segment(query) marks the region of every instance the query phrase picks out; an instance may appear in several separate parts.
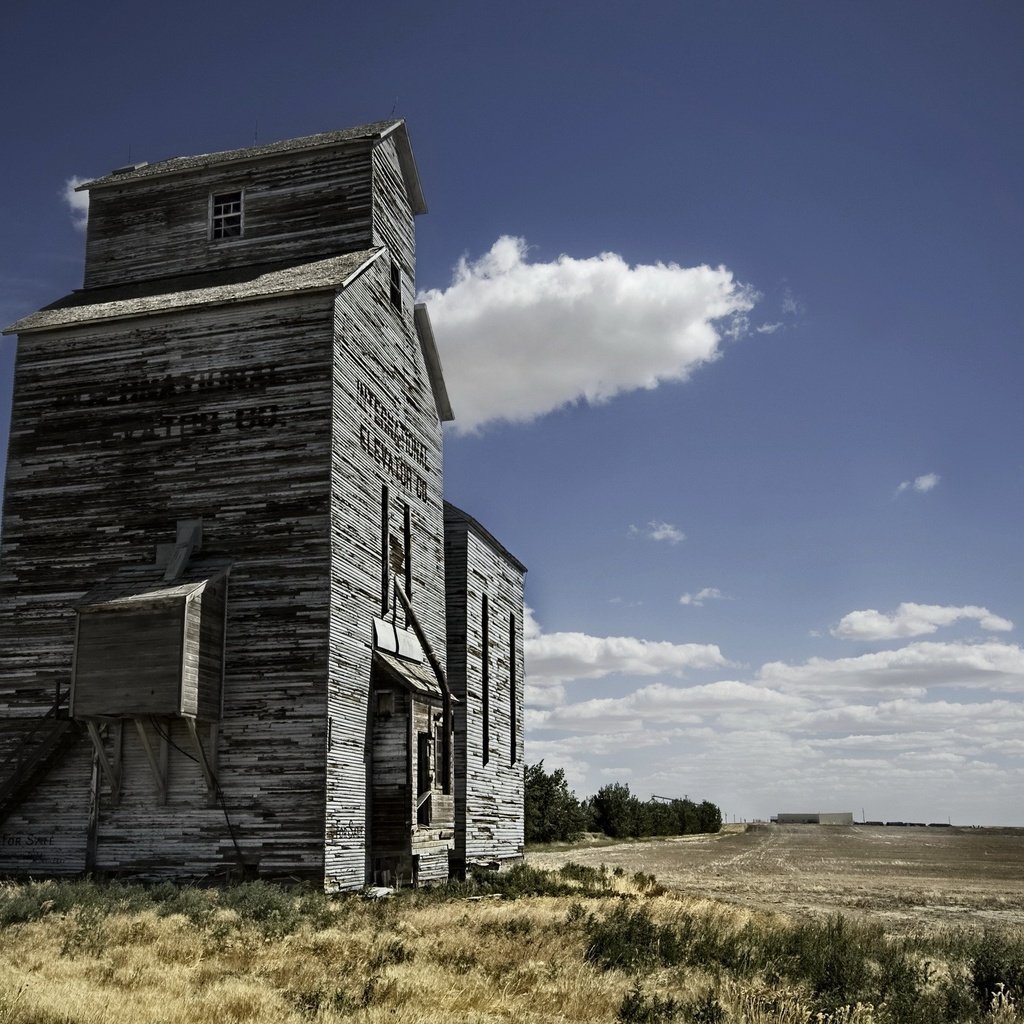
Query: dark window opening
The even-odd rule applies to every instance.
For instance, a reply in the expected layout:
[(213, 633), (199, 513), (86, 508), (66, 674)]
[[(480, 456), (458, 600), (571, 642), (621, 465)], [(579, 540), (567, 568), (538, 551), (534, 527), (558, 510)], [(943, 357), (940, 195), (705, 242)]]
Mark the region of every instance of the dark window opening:
[(395, 694), (391, 691), (381, 691), (377, 693), (376, 712), (377, 716), (385, 718), (394, 714), (395, 706)]
[(381, 615), (385, 616), (388, 612), (390, 606), (389, 593), (390, 576), (389, 567), (390, 545), (389, 522), (389, 494), (387, 485), (382, 485), (381, 508)]
[(422, 825), (429, 825), (431, 820), (431, 794), (433, 786), (432, 758), (434, 738), (433, 732), (419, 732), (417, 736), (417, 824)]
[(390, 536), (390, 543), (389, 558), (390, 568), (396, 577), (400, 576), (404, 577), (406, 561), (406, 548), (401, 538), (393, 533)]
[(518, 739), (517, 718), (518, 707), (517, 700), (516, 651), (516, 618), (514, 613), (509, 614), (509, 662), (510, 724), (510, 764), (515, 765), (517, 761), (517, 743)]
[(241, 191), (212, 195), (210, 209), (210, 237), (214, 240), (236, 237), (241, 237), (243, 233), (243, 195)]
[(412, 532), (411, 509), (408, 503), (404, 504), (404, 517), (403, 526), (405, 555), (404, 564), (404, 587), (406, 596), (412, 598)]
[(390, 268), (390, 300), (393, 307), (401, 312), (403, 306), (402, 297), (402, 277), (400, 267), (396, 262), (392, 261)]
[(489, 610), (488, 597), (485, 593), (482, 597), (481, 616), (482, 620), (481, 629), (482, 709), (482, 759), (484, 764), (488, 763), (490, 750), (490, 691)]
[[(447, 766), (444, 748), (444, 716), (440, 714), (434, 714), (432, 763), (441, 766), (442, 775), (441, 784), (441, 792), (447, 794), (451, 791), (448, 783)], [(435, 779), (433, 788), (437, 788), (437, 780)]]

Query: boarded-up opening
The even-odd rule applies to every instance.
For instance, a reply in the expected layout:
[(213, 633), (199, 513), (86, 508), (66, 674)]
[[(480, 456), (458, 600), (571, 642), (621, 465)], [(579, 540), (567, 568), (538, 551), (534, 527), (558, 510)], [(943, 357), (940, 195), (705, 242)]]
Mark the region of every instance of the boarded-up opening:
[(187, 579), (163, 584), (159, 569), (129, 569), (86, 596), (77, 610), (77, 627), (71, 701), (73, 718), (162, 716), (199, 718), (210, 722), (220, 718), (227, 574), (224, 565), (192, 568)]

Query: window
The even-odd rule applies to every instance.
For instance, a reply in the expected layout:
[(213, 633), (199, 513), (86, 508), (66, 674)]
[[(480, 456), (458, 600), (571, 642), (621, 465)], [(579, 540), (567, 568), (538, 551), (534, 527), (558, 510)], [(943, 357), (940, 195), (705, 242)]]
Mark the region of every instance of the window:
[(390, 268), (390, 300), (393, 307), (401, 312), (403, 304), (402, 301), (402, 286), (401, 271), (398, 264), (392, 260)]
[(241, 191), (226, 193), (212, 195), (210, 202), (210, 239), (217, 240), (243, 236), (243, 195)]

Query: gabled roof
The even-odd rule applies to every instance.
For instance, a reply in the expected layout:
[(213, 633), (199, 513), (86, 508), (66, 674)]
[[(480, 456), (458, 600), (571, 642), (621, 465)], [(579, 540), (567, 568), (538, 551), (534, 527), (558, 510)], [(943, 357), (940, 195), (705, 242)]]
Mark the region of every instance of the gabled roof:
[(238, 162), (247, 162), (310, 150), (331, 148), (359, 141), (378, 141), (394, 134), (397, 142), (399, 158), (413, 213), (419, 214), (427, 211), (405, 121), (398, 119), (377, 122), (346, 129), (237, 149), (193, 156), (178, 157), (150, 163), (133, 164), (78, 186), (78, 190), (89, 190), (122, 185), (144, 179), (188, 173)]
[(445, 499), (443, 506), (444, 527), (447, 534), (450, 527), (457, 527), (473, 533), (496, 553), (502, 556), (512, 565), (524, 574), (528, 571), (526, 566), (509, 551), (477, 520)]
[(114, 288), (99, 288), (79, 290), (4, 329), (2, 333), (27, 333), (90, 323), (116, 320), (150, 314), (154, 315), (202, 306), (221, 305), (264, 298), (269, 299), (304, 292), (337, 290), (345, 287), (386, 251), (378, 247), (304, 264), (253, 273), (253, 268), (158, 280)]

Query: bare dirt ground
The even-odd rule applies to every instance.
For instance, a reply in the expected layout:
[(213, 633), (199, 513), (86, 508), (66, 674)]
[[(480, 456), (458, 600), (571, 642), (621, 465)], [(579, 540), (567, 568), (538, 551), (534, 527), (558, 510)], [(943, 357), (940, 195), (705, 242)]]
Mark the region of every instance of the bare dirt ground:
[(1024, 829), (790, 825), (726, 826), (718, 836), (694, 836), (527, 853), (528, 864), (551, 869), (569, 861), (654, 874), (664, 886), (697, 895), (794, 915), (842, 912), (869, 915), (894, 930), (941, 926), (1024, 925)]

